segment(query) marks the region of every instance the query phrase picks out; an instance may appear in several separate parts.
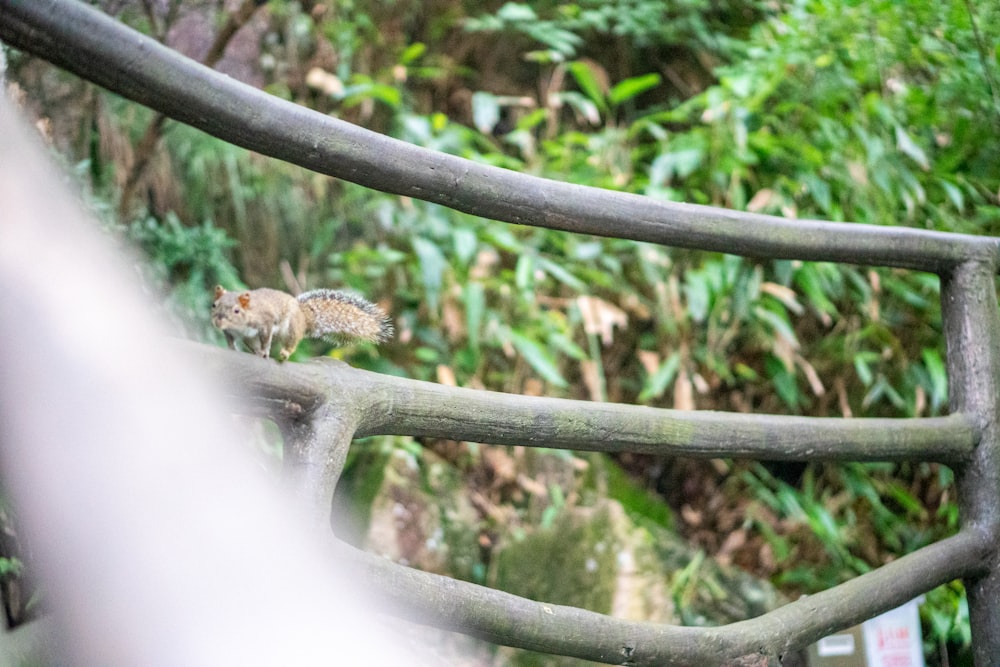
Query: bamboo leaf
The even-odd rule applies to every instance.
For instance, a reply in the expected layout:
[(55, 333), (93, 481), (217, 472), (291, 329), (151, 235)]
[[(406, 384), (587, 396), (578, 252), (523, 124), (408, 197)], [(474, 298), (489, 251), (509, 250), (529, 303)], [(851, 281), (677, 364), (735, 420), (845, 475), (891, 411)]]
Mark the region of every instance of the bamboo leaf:
[(903, 153), (912, 159), (925, 171), (930, 170), (930, 162), (926, 154), (923, 150), (902, 127), (897, 125), (895, 129), (897, 148)]
[(510, 331), (511, 342), (524, 359), (547, 381), (559, 387), (567, 387), (568, 383), (559, 372), (555, 359), (543, 348), (534, 341), (515, 331)]
[(479, 91), (472, 94), (472, 106), (473, 122), (476, 128), (481, 132), (485, 134), (491, 133), (500, 119), (500, 107), (496, 96), (491, 93)]
[(662, 396), (667, 388), (676, 376), (679, 367), (680, 359), (680, 354), (675, 352), (662, 363), (654, 374), (648, 377), (641, 392), (638, 397), (638, 402), (644, 402), (654, 398), (658, 398)]
[(622, 81), (612, 87), (608, 94), (608, 98), (612, 105), (617, 105), (629, 100), (646, 91), (659, 86), (662, 81), (661, 75), (657, 73), (651, 73), (629, 78)]
[(422, 237), (415, 237), (412, 242), (414, 251), (418, 258), (420, 266), (422, 282), (426, 291), (428, 306), (432, 312), (437, 312), (444, 271), (447, 266), (446, 259), (436, 244)]
[(582, 61), (578, 60), (568, 64), (567, 68), (576, 81), (580, 88), (593, 104), (602, 109), (606, 108), (604, 92), (593, 67), (597, 66), (587, 61)]
[(478, 352), (480, 340), (480, 331), (485, 310), (485, 296), (482, 284), (471, 280), (464, 288), (464, 297), (466, 312), (466, 323), (469, 348)]
[(947, 401), (948, 395), (948, 378), (946, 368), (943, 360), (939, 352), (933, 348), (925, 348), (922, 352), (922, 358), (931, 381), (931, 394), (932, 406), (935, 410), (939, 408)]

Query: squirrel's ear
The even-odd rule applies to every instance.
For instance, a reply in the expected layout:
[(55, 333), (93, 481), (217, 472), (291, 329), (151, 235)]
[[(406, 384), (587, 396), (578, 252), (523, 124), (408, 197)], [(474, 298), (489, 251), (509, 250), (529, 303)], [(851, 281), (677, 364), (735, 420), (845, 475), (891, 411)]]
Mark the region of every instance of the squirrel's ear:
[(245, 292), (239, 295), (238, 300), (242, 308), (246, 309), (249, 308), (250, 300), (250, 292)]
[(215, 299), (218, 299), (225, 294), (226, 290), (220, 285), (216, 285), (215, 288)]

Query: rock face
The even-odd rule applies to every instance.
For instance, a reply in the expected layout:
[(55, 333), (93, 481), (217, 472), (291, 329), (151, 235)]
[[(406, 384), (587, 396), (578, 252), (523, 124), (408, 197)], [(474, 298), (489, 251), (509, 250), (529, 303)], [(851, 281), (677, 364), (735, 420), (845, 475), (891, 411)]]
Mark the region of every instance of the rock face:
[(480, 517), (468, 498), (461, 476), (456, 469), (432, 453), (405, 447), (389, 446), (363, 452), (350, 462), (348, 471), (338, 490), (337, 502), (346, 523), (336, 530), (345, 539), (371, 552), (411, 567), (468, 581), (482, 582), (484, 572), (478, 540)]
[[(759, 615), (785, 602), (770, 585), (738, 570), (721, 566), (691, 547), (670, 530), (669, 511), (643, 490), (630, 487), (613, 463), (601, 455), (574, 456), (563, 452), (500, 447), (469, 446), (459, 455), (445, 448), (446, 459), (403, 438), (356, 446), (338, 493), (338, 507), (348, 518), (337, 532), (359, 546), (409, 566), (483, 584), (538, 601), (575, 606), (622, 618), (672, 624), (718, 625)], [(493, 646), (441, 632), (442, 657), (449, 664), (488, 665), (577, 665), (581, 662)], [(458, 650), (465, 656), (457, 663), (451, 661)]]
[(665, 577), (649, 533), (632, 523), (619, 503), (602, 497), (595, 506), (565, 508), (549, 527), (537, 531), (520, 540), (506, 539), (496, 555), (490, 583), (497, 588), (527, 598), (597, 611), (621, 618), (667, 623), (678, 623), (670, 593), (669, 579)]

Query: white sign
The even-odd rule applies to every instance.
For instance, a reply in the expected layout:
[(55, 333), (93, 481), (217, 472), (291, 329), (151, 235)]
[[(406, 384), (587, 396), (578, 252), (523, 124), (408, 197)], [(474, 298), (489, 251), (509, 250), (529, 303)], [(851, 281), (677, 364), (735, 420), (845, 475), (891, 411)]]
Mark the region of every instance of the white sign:
[(862, 629), (868, 667), (925, 667), (921, 643), (921, 628), (919, 618), (918, 607), (923, 598), (920, 598), (863, 623)]

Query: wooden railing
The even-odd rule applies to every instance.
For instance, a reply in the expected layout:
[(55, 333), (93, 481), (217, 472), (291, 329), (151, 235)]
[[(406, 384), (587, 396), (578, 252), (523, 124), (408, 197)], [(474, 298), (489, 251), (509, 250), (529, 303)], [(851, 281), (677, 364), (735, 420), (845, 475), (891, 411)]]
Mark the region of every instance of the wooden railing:
[(662, 201), (547, 180), (479, 164), (409, 145), (275, 98), (197, 64), (75, 0), (0, 0), (0, 39), (122, 95), (234, 144), (368, 187), (439, 203), (465, 212), (512, 223), (760, 257), (802, 259), (905, 268), (939, 275), (951, 405), (949, 416), (923, 419), (827, 419), (680, 411), (509, 395), (447, 387), (360, 371), (341, 363), (284, 364), (196, 346), (189, 350), (227, 380), (231, 391), (277, 422), (284, 433), (289, 474), (322, 523), (353, 438), (377, 434), (405, 434), (481, 442), (610, 452), (633, 451), (700, 457), (736, 457), (791, 460), (939, 461), (954, 468), (963, 522), (959, 533), (832, 589), (789, 604), (761, 617), (717, 628), (690, 628), (620, 620), (576, 608), (545, 604), (380, 561), (346, 548), (340, 554), (365, 570), (370, 585), (417, 614), (423, 622), (518, 647), (610, 663), (637, 665), (709, 665), (756, 656), (771, 664), (826, 635), (897, 606), (941, 584), (961, 578), (968, 592), (976, 666), (1000, 663), (1000, 319), (994, 282), (1000, 259), (1000, 239), (869, 225), (779, 218)]

